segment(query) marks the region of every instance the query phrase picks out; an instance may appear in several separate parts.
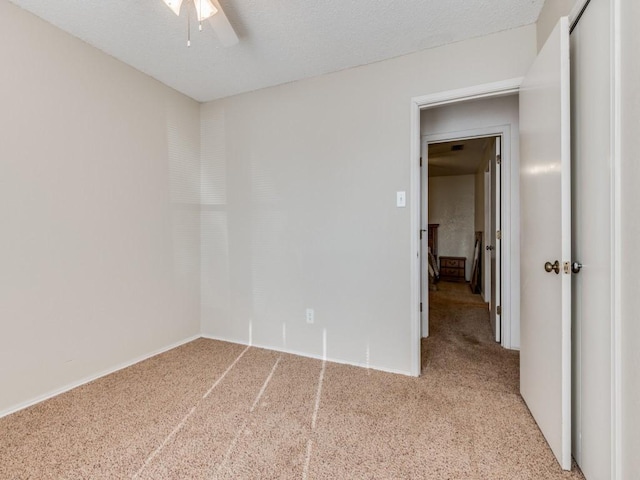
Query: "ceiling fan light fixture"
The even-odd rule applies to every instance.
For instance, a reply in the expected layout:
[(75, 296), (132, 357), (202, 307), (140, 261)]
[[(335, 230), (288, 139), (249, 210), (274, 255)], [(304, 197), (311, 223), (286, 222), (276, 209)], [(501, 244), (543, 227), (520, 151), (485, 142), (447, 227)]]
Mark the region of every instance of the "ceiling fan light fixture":
[[(223, 46), (228, 47), (238, 44), (239, 39), (227, 17), (224, 11), (217, 0), (187, 0), (187, 35), (187, 46), (190, 46), (191, 32), (191, 2), (195, 8), (199, 31), (203, 30), (203, 22), (208, 19), (216, 35)], [(161, 0), (178, 16), (180, 16), (180, 11), (184, 0)]]
[(163, 0), (166, 5), (174, 12), (176, 16), (179, 16), (181, 7), (183, 0)]
[(218, 9), (214, 6), (211, 0), (194, 0), (195, 6), (196, 8), (198, 21), (200, 22), (211, 17), (217, 13), (218, 13)]

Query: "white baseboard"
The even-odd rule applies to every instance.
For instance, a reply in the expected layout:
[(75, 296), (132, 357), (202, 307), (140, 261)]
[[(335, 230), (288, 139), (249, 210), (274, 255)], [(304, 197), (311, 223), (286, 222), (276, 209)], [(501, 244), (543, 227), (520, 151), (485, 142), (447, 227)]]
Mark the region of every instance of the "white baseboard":
[(202, 334), (201, 337), (206, 339), (220, 341), (269, 350), (320, 360), (325, 360), (332, 363), (347, 365), (389, 373), (409, 376), (413, 376), (410, 371), (396, 370), (364, 363), (353, 362), (327, 357), (326, 359), (321, 356), (305, 352), (301, 352), (296, 350), (283, 348), (276, 346), (252, 343), (250, 344), (243, 340), (226, 338), (206, 334)]
[(11, 414), (29, 407), (56, 396), (93, 381), (100, 378), (118, 371), (155, 356), (185, 344), (202, 337), (198, 334), (179, 341), (122, 363), (93, 375), (88, 376), (59, 388), (38, 396), (34, 398), (8, 408), (0, 412), (0, 418)]
[[(7, 409), (0, 411), (0, 418), (14, 413), (32, 406), (83, 385), (163, 353), (200, 338), (214, 340), (248, 346), (250, 345), (246, 342), (239, 339), (229, 339), (211, 335), (201, 334), (197, 334), (122, 363), (115, 366), (66, 385), (10, 407)], [(353, 362), (332, 358), (322, 358), (322, 356), (275, 346), (258, 344), (253, 343), (249, 346), (320, 360), (325, 360), (332, 363), (347, 365), (368, 369), (407, 376), (411, 376), (411, 372), (391, 369), (363, 363)]]

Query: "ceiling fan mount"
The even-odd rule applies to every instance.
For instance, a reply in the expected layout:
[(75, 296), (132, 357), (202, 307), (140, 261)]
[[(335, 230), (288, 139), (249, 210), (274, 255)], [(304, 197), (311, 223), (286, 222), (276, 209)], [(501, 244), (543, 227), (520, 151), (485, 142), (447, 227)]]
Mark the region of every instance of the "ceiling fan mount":
[[(235, 45), (240, 41), (236, 33), (217, 0), (187, 0), (187, 3), (193, 2), (195, 8), (197, 20), (200, 26), (200, 30), (202, 30), (202, 23), (206, 20), (208, 20), (218, 38), (223, 46), (227, 47)], [(166, 5), (173, 11), (176, 16), (179, 16), (184, 0), (163, 0)], [(190, 46), (190, 34), (186, 45)]]

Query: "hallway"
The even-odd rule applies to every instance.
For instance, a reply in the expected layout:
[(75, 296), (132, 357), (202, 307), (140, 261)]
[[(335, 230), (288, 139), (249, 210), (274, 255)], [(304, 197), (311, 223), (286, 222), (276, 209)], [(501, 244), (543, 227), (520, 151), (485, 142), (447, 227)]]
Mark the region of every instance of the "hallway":
[(455, 384), (462, 384), (470, 388), (515, 394), (519, 393), (519, 352), (511, 350), (506, 350), (493, 340), (487, 308), (480, 295), (472, 294), (467, 283), (440, 282), (437, 286), (438, 290), (429, 292), (429, 316), (430, 336), (422, 342), (422, 373), (428, 377), (432, 375), (441, 375), (445, 378), (451, 377)]

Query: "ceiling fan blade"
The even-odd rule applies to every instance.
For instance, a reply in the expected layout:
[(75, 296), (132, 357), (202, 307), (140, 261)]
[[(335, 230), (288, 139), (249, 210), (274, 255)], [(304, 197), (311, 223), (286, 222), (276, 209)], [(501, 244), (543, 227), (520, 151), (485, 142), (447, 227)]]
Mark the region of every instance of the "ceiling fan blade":
[(209, 18), (217, 13), (218, 13), (218, 9), (212, 4), (211, 0), (194, 0), (196, 11), (198, 22)]
[(218, 11), (217, 13), (209, 18), (209, 21), (216, 35), (223, 46), (228, 47), (235, 45), (240, 42), (236, 33), (225, 14), (218, 1), (219, 0), (211, 0)]

